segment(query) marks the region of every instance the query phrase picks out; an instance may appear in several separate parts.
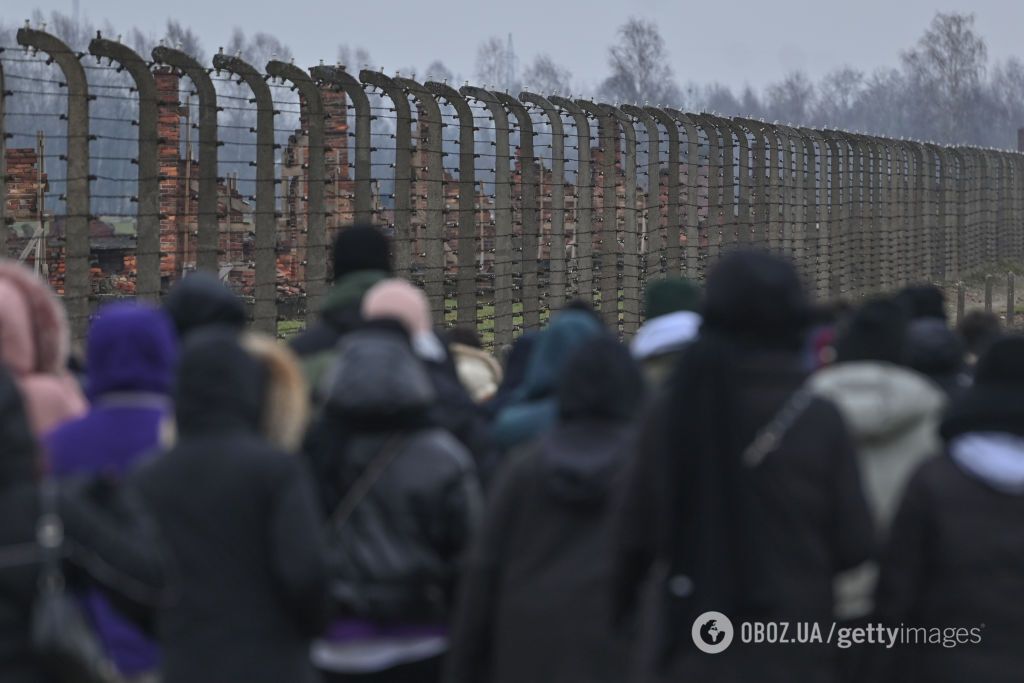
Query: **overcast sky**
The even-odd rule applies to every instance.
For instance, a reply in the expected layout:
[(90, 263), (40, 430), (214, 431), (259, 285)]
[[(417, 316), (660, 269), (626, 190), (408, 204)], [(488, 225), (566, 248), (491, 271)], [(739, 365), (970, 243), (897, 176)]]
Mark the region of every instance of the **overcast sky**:
[[(914, 43), (936, 11), (974, 11), (978, 29), (987, 41), (991, 60), (1024, 54), (1020, 36), (1024, 20), (1024, 2), (1013, 0), (744, 0), (709, 2), (686, 0), (517, 0), (513, 3), (479, 0), (79, 0), (81, 15), (98, 23), (109, 20), (119, 32), (134, 26), (159, 36), (168, 17), (187, 23), (198, 32), (210, 54), (225, 43), (236, 25), (249, 34), (262, 31), (274, 34), (293, 49), (299, 65), (308, 67), (322, 60), (334, 62), (339, 43), (366, 47), (377, 64), (389, 72), (414, 66), (421, 74), (428, 64), (438, 58), (457, 74), (472, 76), (477, 44), (489, 36), (511, 34), (521, 63), (544, 51), (572, 72), (575, 84), (591, 89), (606, 75), (606, 48), (614, 40), (616, 28), (632, 15), (657, 20), (668, 45), (677, 82), (722, 82), (737, 90), (748, 84), (758, 89), (797, 68), (815, 77), (847, 63), (867, 71), (897, 63), (900, 52)], [(74, 0), (0, 0), (5, 20), (19, 22), (35, 9), (71, 12)]]

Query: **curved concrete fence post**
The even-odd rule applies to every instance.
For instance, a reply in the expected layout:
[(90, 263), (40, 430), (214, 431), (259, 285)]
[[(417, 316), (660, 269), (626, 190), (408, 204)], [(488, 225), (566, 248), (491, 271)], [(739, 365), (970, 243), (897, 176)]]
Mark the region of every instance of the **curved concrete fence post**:
[(937, 206), (937, 213), (935, 231), (936, 266), (935, 277), (939, 282), (951, 281), (953, 271), (952, 254), (955, 235), (955, 162), (947, 148), (929, 142), (928, 147), (938, 160), (939, 168), (936, 198)]
[(891, 287), (901, 286), (907, 282), (907, 210), (906, 171), (907, 158), (906, 151), (899, 141), (887, 139), (883, 142), (889, 158), (889, 207), (887, 233), (890, 275), (887, 281)]
[(198, 227), (196, 246), (196, 268), (218, 274), (219, 266), (219, 224), (217, 179), (218, 175), (218, 162), (217, 95), (208, 70), (191, 56), (181, 51), (164, 46), (158, 46), (152, 50), (152, 61), (168, 65), (180, 71), (190, 79), (198, 94), (199, 122), (199, 160), (197, 209)]
[(623, 333), (628, 337), (635, 333), (640, 323), (640, 303), (639, 238), (637, 215), (637, 144), (633, 118), (614, 106), (601, 103), (602, 108), (611, 115), (622, 131), (624, 143), (621, 161), (624, 179), (623, 231), (622, 244), (622, 276), (620, 288), (622, 304)]
[(660, 141), (660, 133), (657, 122), (645, 109), (624, 104), (620, 109), (635, 121), (643, 124), (647, 139), (647, 153), (645, 197), (638, 227), (639, 235), (640, 289), (643, 291), (647, 278), (655, 276), (665, 270), (662, 261), (664, 251), (661, 226)]
[(809, 256), (808, 241), (810, 208), (807, 203), (806, 188), (808, 182), (806, 177), (808, 162), (807, 157), (809, 144), (800, 131), (790, 126), (778, 125), (777, 128), (785, 138), (786, 142), (784, 155), (787, 177), (792, 179), (788, 198), (791, 210), (790, 217), (791, 234), (790, 245), (790, 254), (802, 275), (806, 286), (810, 286), (814, 282), (815, 276), (813, 259)]
[(476, 221), (475, 142), (475, 122), (472, 110), (467, 101), (449, 84), (430, 81), (423, 85), (436, 98), (442, 98), (455, 109), (459, 123), (459, 175), (458, 224), (456, 242), (457, 253), (456, 260), (457, 269), (456, 280), (456, 325), (476, 329), (477, 321), (476, 243), (477, 239)]
[(137, 53), (121, 43), (104, 38), (99, 33), (89, 44), (89, 53), (99, 58), (107, 58), (111, 64), (117, 62), (119, 71), (124, 70), (128, 72), (138, 93), (138, 113), (137, 181), (138, 185), (136, 261), (136, 295), (141, 299), (152, 302), (158, 302), (161, 295), (160, 252), (160, 210), (157, 118), (158, 114), (158, 98), (155, 80), (148, 63)]
[(538, 197), (538, 177), (534, 147), (534, 134), (532, 118), (524, 105), (517, 98), (502, 92), (494, 92), (495, 96), (511, 115), (515, 116), (519, 129), (520, 191), (519, 203), (520, 211), (521, 245), (519, 256), (522, 283), (520, 292), (522, 304), (524, 330), (535, 330), (540, 328), (539, 307), (541, 295), (538, 289), (539, 212)]
[(862, 144), (858, 136), (853, 134), (841, 133), (847, 145), (844, 175), (846, 182), (845, 205), (846, 233), (846, 280), (849, 284), (847, 291), (850, 296), (858, 297), (863, 295), (862, 265), (861, 260), (863, 256), (862, 245), (862, 219), (860, 205), (863, 178), (861, 173), (862, 153)]
[(734, 119), (722, 118), (723, 123), (731, 132), (736, 141), (737, 151), (735, 181), (736, 185), (735, 196), (736, 211), (734, 219), (735, 234), (734, 239), (738, 245), (748, 245), (754, 242), (754, 228), (752, 214), (751, 150), (747, 130)]
[(812, 283), (818, 299), (823, 300), (828, 298), (828, 280), (830, 265), (827, 256), (827, 172), (828, 149), (823, 134), (818, 130), (802, 127), (798, 129), (804, 137), (808, 152), (808, 169), (805, 193), (808, 209), (808, 247), (813, 260), (815, 277)]
[(307, 127), (308, 152), (307, 161), (307, 217), (306, 240), (306, 320), (309, 325), (318, 319), (321, 300), (326, 289), (328, 249), (326, 231), (325, 184), (326, 180), (325, 145), (325, 118), (321, 91), (307, 73), (295, 65), (272, 59), (266, 66), (266, 74), (291, 83), (301, 96)]
[(89, 323), (91, 287), (90, 268), (91, 255), (89, 233), (91, 216), (89, 143), (90, 139), (88, 82), (78, 53), (74, 52), (62, 41), (50, 34), (29, 28), (20, 28), (17, 33), (17, 41), (19, 45), (36, 49), (47, 54), (49, 59), (58, 65), (67, 83), (66, 217), (65, 228), (65, 264), (64, 297), (73, 340), (78, 343), (84, 343)]
[(890, 187), (890, 151), (884, 138), (868, 137), (866, 143), (871, 146), (874, 162), (872, 186), (874, 208), (873, 213), (876, 223), (875, 263), (877, 274), (875, 284), (884, 292), (893, 288), (894, 261), (892, 224), (889, 211), (891, 207)]
[(432, 94), (414, 79), (395, 77), (394, 83), (412, 95), (418, 104), (417, 134), (424, 147), (426, 162), (424, 173), (426, 184), (426, 209), (424, 259), (422, 269), (425, 289), (431, 308), (434, 324), (442, 328), (445, 323), (445, 205), (441, 111)]
[[(551, 210), (550, 215), (550, 232), (548, 236), (548, 263), (547, 302), (550, 311), (559, 311), (564, 305), (566, 297), (565, 186), (565, 140), (564, 127), (560, 113), (553, 103), (540, 95), (529, 92), (522, 92), (519, 96), (520, 100), (538, 108), (543, 112), (551, 130), (551, 173), (552, 181), (550, 185)], [(541, 219), (543, 225), (544, 218), (542, 214)]]
[(938, 153), (933, 145), (920, 142), (915, 142), (921, 151), (922, 164), (919, 175), (919, 184), (922, 195), (921, 231), (925, 261), (923, 275), (926, 280), (932, 282), (940, 281), (941, 255), (938, 244), (939, 226), (941, 222), (941, 203), (940, 199), (941, 173)]
[[(664, 264), (665, 272), (672, 277), (679, 277), (682, 273), (681, 269), (680, 218), (680, 143), (679, 132), (676, 121), (665, 111), (652, 107), (645, 107), (644, 111), (659, 125), (665, 129), (667, 138), (668, 150), (666, 190), (667, 196), (665, 211), (665, 231)], [(660, 196), (660, 180), (657, 188)], [(658, 219), (660, 224), (660, 207)]]
[(575, 270), (575, 286), (570, 282), (569, 291), (589, 302), (594, 301), (593, 267), (593, 176), (590, 137), (590, 124), (588, 115), (570, 99), (556, 96), (551, 96), (548, 101), (572, 117), (576, 133), (576, 159), (577, 171), (575, 189), (575, 211), (573, 237), (574, 251), (571, 262), (575, 264), (570, 270), (571, 275)]
[(959, 281), (967, 267), (967, 249), (966, 240), (968, 211), (967, 210), (968, 184), (967, 162), (966, 157), (961, 150), (955, 147), (945, 147), (946, 152), (952, 160), (955, 169), (951, 169), (951, 178), (953, 201), (955, 208), (951, 233), (948, 237), (952, 242), (952, 260), (950, 277), (955, 281)]
[(772, 249), (775, 245), (773, 236), (776, 225), (776, 216), (774, 200), (773, 175), (777, 175), (777, 167), (773, 168), (770, 163), (772, 151), (776, 146), (774, 139), (774, 128), (761, 121), (745, 118), (736, 118), (736, 123), (750, 138), (750, 161), (752, 169), (751, 194), (751, 220), (752, 228), (749, 241), (766, 249)]
[(708, 144), (707, 173), (707, 208), (706, 235), (709, 265), (705, 265), (705, 271), (718, 260), (722, 249), (725, 217), (724, 184), (725, 180), (722, 174), (722, 155), (721, 134), (711, 115), (703, 114), (690, 116), (704, 133)]
[(826, 262), (828, 266), (828, 297), (834, 300), (842, 298), (844, 294), (844, 284), (841, 278), (842, 251), (841, 247), (842, 233), (841, 205), (842, 201), (842, 158), (841, 153), (843, 142), (830, 130), (823, 130), (822, 136), (828, 149), (829, 161), (826, 181), (826, 169), (822, 169), (822, 204), (826, 202), (825, 194), (827, 191), (827, 227), (825, 234), (827, 253)]
[(1001, 181), (1001, 163), (995, 152), (990, 149), (982, 149), (980, 153), (985, 165), (985, 169), (983, 177), (985, 228), (983, 236), (985, 266), (988, 271), (995, 268), (999, 260), (998, 237), (999, 186)]
[(738, 240), (738, 220), (737, 209), (738, 189), (741, 185), (737, 177), (736, 150), (737, 146), (733, 138), (733, 130), (730, 122), (726, 119), (710, 114), (707, 118), (718, 131), (720, 138), (721, 170), (721, 194), (720, 198), (722, 211), (722, 244), (725, 249), (735, 246)]
[(779, 144), (779, 160), (781, 167), (779, 190), (781, 227), (780, 232), (780, 245), (782, 253), (785, 257), (795, 260), (795, 246), (799, 209), (796, 202), (796, 182), (793, 167), (795, 162), (793, 148), (795, 143), (789, 129), (785, 126), (775, 124), (775, 129)]
[(601, 181), (600, 185), (602, 208), (599, 221), (601, 225), (598, 242), (601, 247), (600, 291), (602, 316), (606, 324), (614, 331), (618, 332), (618, 244), (616, 173), (616, 128), (613, 115), (594, 102), (580, 99), (575, 103), (591, 117), (597, 119), (599, 128), (600, 152), (598, 171)]
[(238, 57), (220, 52), (213, 57), (213, 65), (216, 70), (226, 72), (237, 79), (238, 85), (243, 83), (253, 92), (253, 101), (256, 106), (255, 213), (254, 235), (255, 245), (255, 302), (253, 320), (254, 329), (264, 333), (276, 336), (278, 312), (277, 307), (277, 229), (276, 214), (274, 117), (275, 113), (272, 93), (267, 83), (267, 78), (254, 67)]
[(881, 178), (881, 153), (875, 137), (860, 134), (863, 156), (862, 175), (863, 173), (861, 202), (863, 219), (863, 244), (862, 248), (864, 289), (865, 294), (873, 293), (879, 289), (880, 260), (883, 250), (879, 242), (884, 229), (881, 211), (878, 200), (878, 189)]
[(929, 260), (924, 222), (927, 209), (924, 184), (924, 151), (919, 142), (912, 140), (907, 140), (906, 145), (909, 160), (908, 169), (909, 202), (910, 210), (910, 240), (911, 280), (917, 282), (927, 280)]
[(513, 241), (513, 233), (509, 133), (509, 125), (506, 110), (491, 92), (472, 86), (465, 86), (460, 89), (461, 95), (477, 100), (486, 106), (494, 121), (496, 137), (495, 142), (494, 208), (495, 220), (494, 273), (494, 338), (496, 347), (511, 344), (514, 337), (513, 304), (514, 296), (514, 284), (513, 275), (516, 263)]
[(373, 215), (371, 158), (372, 150), (372, 116), (369, 99), (361, 83), (342, 65), (332, 66), (319, 65), (311, 68), (310, 73), (317, 82), (328, 84), (343, 92), (351, 102), (355, 112), (354, 205), (354, 222), (361, 224), (371, 224), (374, 219)]
[(362, 82), (383, 91), (392, 102), (396, 118), (394, 160), (394, 194), (393, 198), (394, 216), (394, 227), (393, 249), (395, 272), (400, 277), (411, 279), (412, 271), (412, 256), (414, 239), (411, 228), (412, 159), (411, 154), (412, 137), (411, 128), (412, 120), (411, 109), (404, 89), (396, 85), (392, 79), (381, 73), (369, 70), (361, 70), (359, 78)]
[(695, 281), (701, 278), (704, 272), (702, 256), (705, 252), (700, 238), (700, 221), (699, 210), (700, 206), (699, 189), (700, 149), (698, 127), (692, 115), (670, 108), (665, 108), (666, 113), (682, 127), (687, 138), (686, 169), (686, 193), (685, 206), (686, 210), (685, 229), (686, 244), (685, 257), (685, 276)]

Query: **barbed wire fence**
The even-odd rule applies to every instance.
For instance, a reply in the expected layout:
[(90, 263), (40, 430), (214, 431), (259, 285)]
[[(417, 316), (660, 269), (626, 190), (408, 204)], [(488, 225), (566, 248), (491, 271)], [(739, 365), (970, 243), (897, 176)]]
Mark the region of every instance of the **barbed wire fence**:
[[(351, 222), (377, 224), (391, 236), (396, 272), (424, 287), (437, 325), (475, 326), (490, 344), (505, 345), (575, 298), (588, 302), (621, 334), (631, 335), (642, 321), (642, 291), (649, 280), (676, 274), (701, 281), (712, 263), (730, 248), (758, 247), (791, 257), (816, 299), (857, 298), (915, 282), (956, 283), (968, 274), (996, 274), (1024, 258), (1024, 155), (1015, 152), (883, 138), (849, 131), (815, 129), (638, 104), (615, 105), (553, 94), (505, 92), (322, 64), (307, 71), (287, 62), (248, 65), (239, 55), (216, 54), (209, 65), (163, 44), (145, 56), (99, 34), (82, 53), (41, 29), (19, 29), (15, 45), (0, 45), (0, 164), (12, 150), (34, 147), (44, 187), (36, 236), (49, 236), (56, 257), (39, 252), (59, 268), (48, 276), (65, 298), (75, 338), (83, 339), (92, 307), (107, 294), (133, 294), (153, 301), (193, 268), (213, 271), (253, 303), (253, 326), (276, 333), (280, 319), (315, 319), (330, 285), (330, 238)], [(100, 215), (134, 221), (121, 291), (108, 292), (90, 244)], [(27, 212), (8, 203), (11, 172), (0, 167), (0, 218), (6, 226)], [(8, 245), (10, 228), (0, 231), (3, 254), (23, 245)]]

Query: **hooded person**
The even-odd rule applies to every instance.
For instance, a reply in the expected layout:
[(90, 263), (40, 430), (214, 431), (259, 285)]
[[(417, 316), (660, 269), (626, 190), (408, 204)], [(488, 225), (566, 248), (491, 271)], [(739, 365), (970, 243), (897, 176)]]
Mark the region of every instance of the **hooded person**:
[(361, 306), (363, 296), (373, 285), (391, 276), (391, 262), (388, 239), (381, 231), (370, 225), (354, 225), (337, 232), (332, 248), (333, 282), (322, 301), (319, 321), (290, 340), (291, 349), (303, 360), (303, 368), (310, 385), (315, 389), (333, 361), (334, 351), (341, 337), (359, 326), (362, 321)]
[(943, 390), (948, 397), (954, 397), (964, 390), (971, 382), (967, 366), (967, 349), (962, 338), (947, 325), (945, 321), (938, 318), (929, 317), (911, 321), (907, 327), (906, 346), (902, 360), (903, 364), (927, 377)]
[(0, 363), (13, 375), (23, 395), (33, 432), (38, 439), (63, 422), (81, 415), (87, 410), (87, 403), (76, 381), (67, 369), (70, 352), (70, 334), (64, 309), (49, 286), (23, 265), (7, 259), (0, 259)]
[(947, 683), (970, 680), (1000, 683), (1020, 680), (1024, 657), (1020, 644), (1024, 638), (1024, 337), (1007, 337), (995, 342), (979, 360), (974, 384), (953, 401), (939, 428), (945, 452), (923, 463), (909, 480), (883, 555), (876, 599), (878, 621), (889, 626), (912, 626), (933, 635), (875, 652), (878, 668), (863, 680)]
[[(156, 615), (157, 634), (162, 650), (162, 681), (169, 683), (316, 681), (316, 674), (308, 658), (311, 641), (325, 626), (327, 614), (327, 568), (321, 520), (302, 460), (273, 445), (266, 437), (268, 415), (275, 410), (272, 370), (246, 347), (236, 331), (216, 326), (189, 334), (184, 345), (174, 393), (178, 432), (177, 443), (163, 456), (146, 461), (128, 479), (156, 521), (174, 568), (173, 600), (163, 605)], [(299, 384), (299, 394), (306, 395), (305, 384)]]
[[(6, 683), (47, 683), (56, 679), (33, 646), (33, 616), (41, 580), (41, 567), (37, 536), (42, 509), (41, 476), (44, 468), (18, 387), (6, 370), (0, 369), (0, 442), (4, 445), (0, 461), (0, 514), (5, 522), (0, 527), (0, 679)], [(99, 491), (97, 486), (67, 486), (50, 482), (55, 487), (55, 503), (66, 551), (61, 568), (70, 588), (76, 592), (99, 584), (109, 594), (149, 609), (162, 599), (166, 570), (160, 552), (160, 547), (143, 509), (136, 505), (127, 491)]]
[[(836, 363), (819, 371), (809, 379), (808, 388), (816, 395), (832, 401), (838, 408), (852, 436), (865, 493), (878, 533), (886, 535), (907, 480), (921, 462), (940, 451), (938, 424), (946, 404), (946, 397), (939, 386), (920, 373), (901, 365), (907, 344), (908, 319), (904, 310), (892, 300), (878, 299), (866, 303), (854, 313), (840, 333), (836, 345)], [(872, 608), (871, 601), (877, 577), (877, 562), (871, 562), (843, 575), (837, 584), (837, 617), (854, 620), (868, 616)]]
[(211, 326), (221, 326), (240, 331), (245, 327), (248, 317), (242, 300), (214, 275), (203, 271), (198, 271), (189, 274), (171, 288), (164, 301), (164, 305), (173, 322), (179, 338), (183, 340), (193, 332)]
[(484, 406), (485, 410), (491, 418), (497, 415), (514, 396), (525, 379), (527, 367), (538, 337), (540, 333), (535, 331), (525, 331), (506, 348), (503, 357), (503, 376), (494, 396)]
[(497, 447), (505, 453), (534, 439), (555, 423), (557, 416), (557, 402), (554, 396), (558, 378), (568, 359), (583, 343), (605, 333), (604, 327), (596, 317), (584, 311), (574, 309), (563, 311), (555, 315), (546, 329), (541, 332), (530, 355), (523, 382), (506, 405), (496, 417), (492, 426), (492, 436)]
[[(837, 675), (833, 649), (807, 644), (796, 657), (779, 645), (759, 646), (734, 639), (728, 649), (712, 657), (699, 650), (690, 633), (695, 622), (701, 623), (704, 643), (714, 645), (716, 617), (698, 618), (710, 610), (723, 613), (737, 624), (745, 621), (830, 623), (833, 619), (833, 575), (866, 560), (873, 550), (873, 524), (862, 493), (851, 440), (835, 405), (800, 390), (805, 378), (802, 350), (810, 309), (795, 269), (789, 262), (764, 252), (736, 250), (722, 257), (708, 277), (700, 336), (686, 349), (663, 393), (651, 407), (643, 426), (616, 522), (614, 615), (624, 627), (638, 613), (643, 646), (639, 656), (640, 681), (833, 681)], [(650, 601), (637, 611), (641, 586), (652, 586)]]
[(453, 434), (472, 454), (476, 462), (483, 463), (491, 457), (491, 446), (482, 409), (476, 405), (460, 381), (455, 364), (445, 345), (434, 331), (428, 299), (422, 290), (405, 280), (394, 278), (380, 281), (367, 291), (362, 302), (362, 317), (367, 321), (386, 319), (399, 321), (409, 336), (414, 355), (422, 362), (432, 383), (436, 396), (431, 411), (431, 417), (439, 425)]
[(941, 289), (931, 284), (917, 284), (906, 287), (898, 292), (895, 296), (896, 303), (901, 306), (910, 321), (926, 318), (934, 318), (947, 322), (947, 315), (945, 307), (945, 297)]
[(373, 319), (343, 338), (336, 363), (331, 372), (323, 409), (307, 441), (307, 452), (321, 486), (321, 505), (329, 520), (328, 534), (331, 557), (331, 594), (336, 620), (313, 648), (313, 659), (328, 681), (434, 681), (439, 675), (440, 658), (447, 649), (447, 623), (460, 561), (479, 520), (483, 501), (472, 458), (464, 446), (435, 420), (438, 393), (423, 363), (414, 354), (406, 327), (393, 319)]
[[(170, 396), (177, 348), (175, 333), (169, 317), (161, 310), (131, 303), (115, 303), (102, 308), (90, 327), (87, 348), (87, 391), (91, 404), (87, 414), (58, 426), (46, 439), (51, 471), (57, 477), (96, 475), (119, 479), (143, 457), (157, 455), (171, 444), (173, 432), (173, 409)], [(107, 651), (123, 676), (130, 680), (155, 671), (159, 663), (156, 644), (116, 611), (97, 589), (85, 596), (89, 612)]]
[(626, 466), (633, 429), (631, 419), (643, 403), (643, 377), (627, 348), (604, 335), (585, 343), (572, 354), (557, 384), (558, 414), (556, 425), (504, 468), (494, 486), (483, 525), (467, 563), (455, 623), (453, 644), (446, 668), (445, 683), (499, 683), (575, 681), (619, 683), (628, 679), (629, 647), (626, 639), (612, 631), (610, 596), (612, 549), (608, 528), (613, 496)]
[(639, 328), (630, 345), (633, 356), (643, 366), (645, 375), (650, 386), (660, 386), (668, 375), (685, 346), (696, 337), (701, 321), (698, 310), (700, 295), (699, 288), (687, 280), (680, 278), (668, 278), (651, 281), (645, 292), (645, 314), (647, 319)]

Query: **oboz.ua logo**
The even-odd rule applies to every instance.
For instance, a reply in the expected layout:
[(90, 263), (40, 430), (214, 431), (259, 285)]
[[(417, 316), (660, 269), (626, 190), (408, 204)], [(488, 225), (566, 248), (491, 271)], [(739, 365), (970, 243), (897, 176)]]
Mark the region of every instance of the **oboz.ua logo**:
[(691, 630), (692, 639), (699, 650), (709, 654), (719, 654), (729, 647), (734, 637), (734, 630), (733, 625), (729, 618), (721, 612), (709, 611), (698, 616), (695, 621)]

